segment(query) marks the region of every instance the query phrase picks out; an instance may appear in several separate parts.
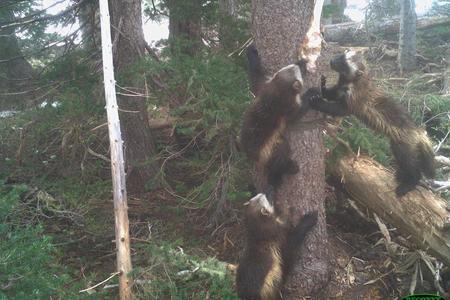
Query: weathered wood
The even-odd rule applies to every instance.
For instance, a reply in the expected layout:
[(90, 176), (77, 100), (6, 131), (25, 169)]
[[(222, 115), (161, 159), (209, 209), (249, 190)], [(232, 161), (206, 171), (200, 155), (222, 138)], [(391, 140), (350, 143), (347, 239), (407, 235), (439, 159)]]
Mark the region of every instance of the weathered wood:
[(119, 273), (119, 288), (121, 300), (127, 300), (132, 298), (131, 290), (132, 280), (130, 273), (132, 269), (130, 251), (130, 245), (128, 211), (126, 186), (124, 163), (123, 147), (116, 95), (114, 73), (109, 14), (108, 0), (100, 0), (101, 37), (102, 43), (102, 49), (104, 84), (107, 114), (111, 156), (111, 166), (113, 189), (115, 220), (115, 234), (117, 253), (117, 270)]
[[(367, 32), (364, 22), (345, 22), (347, 23), (325, 25), (323, 28), (324, 39), (328, 42), (337, 42), (342, 44), (360, 42), (358, 43), (366, 42), (367, 38)], [(396, 17), (370, 26), (370, 32), (386, 35), (398, 33), (400, 28), (400, 18)], [(418, 17), (416, 25), (417, 30), (421, 30), (440, 25), (450, 25), (450, 17), (446, 16), (434, 16), (428, 17)]]
[(443, 230), (444, 223), (450, 214), (446, 209), (446, 201), (422, 187), (410, 192), (401, 198), (397, 198), (395, 194), (396, 183), (392, 173), (375, 161), (366, 157), (360, 157), (356, 159), (352, 157), (343, 157), (332, 170), (333, 175), (341, 181), (345, 189), (353, 199), (398, 229), (403, 236), (410, 239), (419, 247), (429, 252), (450, 267), (450, 235)]

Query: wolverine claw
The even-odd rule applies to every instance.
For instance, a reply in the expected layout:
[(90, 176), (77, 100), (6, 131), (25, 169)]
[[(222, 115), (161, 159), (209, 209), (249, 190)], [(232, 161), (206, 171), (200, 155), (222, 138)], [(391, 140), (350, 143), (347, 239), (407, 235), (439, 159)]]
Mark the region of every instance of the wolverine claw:
[(324, 88), (325, 88), (326, 84), (326, 77), (323, 75), (321, 75), (321, 87)]
[(397, 196), (400, 197), (404, 196), (405, 195), (409, 192), (413, 190), (415, 187), (415, 186), (407, 184), (402, 184), (398, 185), (395, 191)]

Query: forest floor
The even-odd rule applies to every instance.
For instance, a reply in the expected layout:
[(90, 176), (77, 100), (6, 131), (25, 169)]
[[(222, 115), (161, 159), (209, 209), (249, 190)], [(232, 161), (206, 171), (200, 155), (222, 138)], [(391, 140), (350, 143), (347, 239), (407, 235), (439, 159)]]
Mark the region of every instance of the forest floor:
[[(217, 288), (215, 280), (232, 282), (234, 269), (244, 245), (245, 232), (243, 227), (240, 203), (233, 203), (227, 208), (229, 219), (212, 226), (207, 208), (193, 208), (186, 204), (181, 204), (178, 198), (167, 190), (160, 188), (146, 194), (128, 197), (133, 265), (136, 269), (136, 288), (138, 299), (163, 299), (175, 289), (180, 297), (172, 299), (234, 299), (232, 294), (223, 295), (220, 289), (211, 297), (203, 290)], [(404, 251), (403, 261), (412, 253), (419, 253), (406, 241), (406, 237), (398, 236), (394, 228), (388, 231), (392, 240), (390, 245), (386, 240), (386, 235), (375, 222), (361, 216), (354, 208), (351, 201), (339, 188), (339, 184), (328, 186), (326, 198), (328, 238), (330, 280), (326, 287), (311, 299), (396, 299), (409, 293), (412, 284), (419, 290), (434, 291), (434, 287), (428, 283), (433, 281), (423, 262), (412, 265), (420, 267), (424, 280), (415, 282), (409, 271), (405, 272), (398, 249)], [(115, 272), (115, 256), (113, 203), (108, 192), (88, 199), (82, 222), (77, 222), (72, 218), (56, 218), (44, 220), (45, 233), (56, 237), (54, 242), (61, 251), (63, 264), (75, 269), (73, 280), (86, 282), (86, 287), (96, 284)], [(398, 78), (395, 69), (395, 59), (386, 56), (382, 59), (370, 62), (375, 75), (381, 84), (405, 94), (409, 93), (404, 86), (408, 84), (408, 78)], [(327, 84), (332, 84), (336, 77), (327, 64), (334, 54), (342, 52), (343, 48), (330, 44), (324, 47), (319, 68), (330, 79)], [(224, 265), (227, 278), (219, 277), (207, 283), (200, 274), (196, 279), (191, 276), (200, 267), (206, 273), (221, 274)], [(99, 298), (104, 299), (116, 297), (116, 279), (105, 283), (109, 290)], [(154, 290), (148, 291), (146, 285), (154, 281), (163, 286), (166, 280), (169, 292), (160, 293)], [(210, 267), (201, 263), (214, 257), (223, 265)], [(171, 250), (162, 255), (158, 249), (166, 246)], [(101, 292), (104, 285), (90, 291)], [(392, 244), (396, 245), (397, 251), (392, 251)], [(179, 254), (187, 257), (180, 260)]]
[[(405, 288), (410, 282), (397, 272), (398, 267), (388, 252), (379, 228), (375, 223), (361, 217), (348, 204), (348, 200), (343, 193), (329, 186), (327, 202), (327, 221), (329, 237), (328, 246), (330, 255), (330, 279), (328, 284), (320, 294), (314, 296), (314, 299), (394, 299), (406, 294)], [(129, 204), (130, 230), (131, 229), (133, 262), (135, 266), (141, 266), (149, 261), (146, 256), (153, 254), (139, 251), (139, 244), (150, 244), (155, 240), (171, 241), (172, 245), (184, 252), (204, 259), (214, 257), (228, 265), (230, 274), (233, 275), (233, 267), (237, 264), (239, 255), (244, 246), (245, 229), (239, 216), (241, 208), (237, 206), (229, 209), (234, 210), (237, 217), (214, 228), (208, 226), (209, 219), (204, 211), (190, 210), (180, 206), (179, 200), (162, 188), (137, 197), (130, 197)], [(114, 236), (110, 229), (113, 228), (113, 205), (111, 200), (97, 199), (91, 203), (87, 219), (91, 219), (95, 224), (95, 229), (87, 231), (83, 227), (76, 233), (75, 242), (65, 247), (64, 254), (66, 261), (80, 270), (80, 278), (84, 273), (95, 272), (99, 276), (98, 281), (115, 270)], [(325, 49), (320, 69), (329, 70), (327, 63), (330, 57), (344, 49), (333, 46)], [(142, 275), (138, 279), (142, 281), (151, 280), (151, 275)], [(324, 71), (325, 75), (333, 80), (336, 76), (330, 71)], [(390, 69), (391, 62), (387, 62), (379, 68)], [(80, 257), (86, 258), (85, 263), (80, 263)], [(392, 237), (395, 241), (395, 231)]]

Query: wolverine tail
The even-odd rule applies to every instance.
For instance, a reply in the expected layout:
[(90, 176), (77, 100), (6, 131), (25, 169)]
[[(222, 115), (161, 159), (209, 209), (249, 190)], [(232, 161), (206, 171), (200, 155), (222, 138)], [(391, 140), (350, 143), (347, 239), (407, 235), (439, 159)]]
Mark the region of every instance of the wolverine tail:
[(420, 166), (422, 172), (427, 178), (431, 178), (435, 177), (435, 166), (434, 157), (435, 155), (430, 141), (426, 135), (424, 131), (421, 135), (421, 138), (418, 144), (419, 153), (418, 158)]
[(421, 176), (421, 164), (419, 160), (419, 154), (418, 143), (414, 136), (411, 136), (411, 139), (399, 140), (391, 140), (391, 147), (392, 153), (395, 159), (396, 165), (396, 172), (395, 174), (398, 185), (396, 191), (397, 196), (403, 196), (414, 188), (419, 183)]
[(397, 195), (401, 196), (413, 189), (419, 182), (422, 174), (429, 178), (435, 177), (434, 152), (430, 141), (425, 132), (420, 129), (409, 130), (402, 140), (391, 140), (391, 148), (397, 164), (396, 173), (396, 178), (399, 185), (396, 190)]

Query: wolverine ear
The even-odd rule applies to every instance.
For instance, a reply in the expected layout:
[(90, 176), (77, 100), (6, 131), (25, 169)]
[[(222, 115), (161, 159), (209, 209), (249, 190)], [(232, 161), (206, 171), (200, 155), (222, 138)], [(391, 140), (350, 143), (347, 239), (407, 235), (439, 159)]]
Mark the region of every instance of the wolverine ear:
[(292, 85), (292, 87), (295, 91), (300, 92), (302, 89), (302, 83), (298, 80), (296, 80)]
[(265, 208), (261, 208), (261, 214), (265, 216), (268, 216), (269, 214), (269, 213)]
[(365, 73), (363, 71), (359, 70), (358, 70), (355, 72), (356, 76), (361, 76)]

